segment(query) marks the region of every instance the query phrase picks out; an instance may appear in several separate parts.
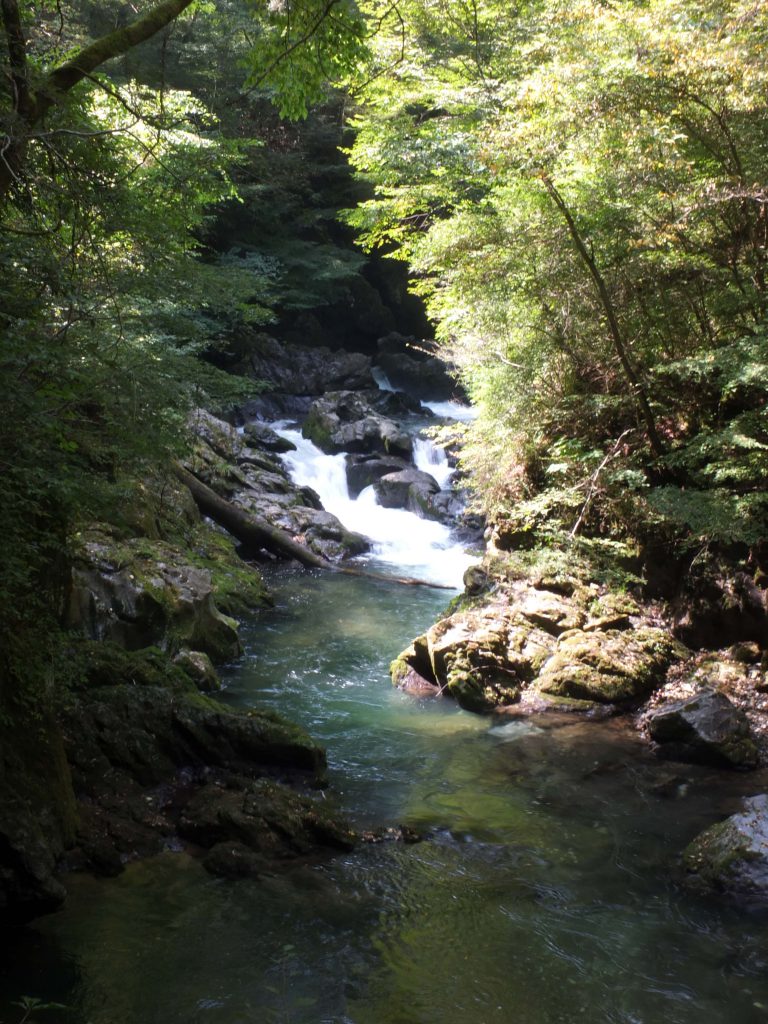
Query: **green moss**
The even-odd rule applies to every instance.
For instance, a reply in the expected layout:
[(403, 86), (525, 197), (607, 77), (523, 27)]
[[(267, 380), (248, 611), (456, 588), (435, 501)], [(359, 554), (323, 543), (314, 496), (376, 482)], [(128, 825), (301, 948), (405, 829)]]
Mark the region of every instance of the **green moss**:
[(195, 693), (194, 682), (181, 668), (173, 664), (166, 653), (155, 647), (134, 651), (127, 651), (116, 644), (108, 642), (96, 642), (78, 639), (73, 641), (71, 648), (71, 658), (78, 668), (75, 689), (87, 689), (99, 687), (113, 687), (128, 684), (143, 687), (159, 687), (180, 693)]
[(246, 615), (250, 611), (273, 603), (260, 572), (252, 565), (244, 561), (238, 556), (233, 542), (227, 535), (203, 523), (195, 534), (186, 553), (191, 564), (210, 573), (216, 605), (226, 615), (236, 618)]

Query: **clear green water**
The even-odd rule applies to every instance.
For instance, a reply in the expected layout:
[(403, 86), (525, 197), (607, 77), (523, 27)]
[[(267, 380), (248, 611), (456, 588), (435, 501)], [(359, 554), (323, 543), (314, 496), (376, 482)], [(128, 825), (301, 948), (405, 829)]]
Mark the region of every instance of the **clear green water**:
[(428, 833), (425, 843), (371, 845), (324, 864), (251, 883), (214, 880), (182, 853), (132, 866), (117, 880), (74, 879), (66, 909), (38, 922), (2, 954), (0, 1021), (20, 1020), (7, 1001), (25, 992), (57, 999), (72, 1007), (67, 1013), (48, 1011), (36, 1019), (75, 1024), (322, 1024), (569, 1024), (582, 1021), (624, 1024), (751, 1024), (768, 1019), (768, 923), (763, 916), (697, 898), (680, 885), (675, 855), (698, 830), (736, 807), (739, 795), (766, 789), (766, 778), (656, 763), (622, 724), (544, 718), (493, 730), (490, 720), (463, 713), (446, 702), (416, 702), (389, 687), (387, 662), (442, 610), (446, 593), (342, 577), (285, 574), (279, 579), (279, 604), (246, 631), (247, 658), (230, 673), (227, 699), (239, 705), (273, 706), (306, 726), (329, 747), (331, 789), (358, 825), (408, 823)]

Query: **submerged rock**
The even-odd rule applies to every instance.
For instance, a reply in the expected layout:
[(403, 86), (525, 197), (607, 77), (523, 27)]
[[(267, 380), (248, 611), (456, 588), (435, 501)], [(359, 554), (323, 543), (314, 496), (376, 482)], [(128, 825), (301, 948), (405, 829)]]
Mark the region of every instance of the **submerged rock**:
[(716, 891), (739, 897), (768, 899), (768, 795), (762, 794), (744, 800), (744, 810), (705, 830), (684, 850), (683, 863), (698, 883)]
[(650, 737), (658, 746), (658, 752), (663, 756), (678, 760), (704, 763), (733, 768), (754, 768), (758, 760), (757, 748), (751, 734), (749, 724), (744, 712), (736, 708), (725, 696), (710, 689), (704, 689), (691, 697), (667, 703), (649, 713), (645, 719)]
[(341, 822), (319, 801), (300, 794), (270, 780), (261, 779), (240, 789), (211, 785), (204, 786), (185, 806), (178, 824), (179, 835), (209, 851), (203, 860), (204, 867), (212, 874), (230, 878), (253, 876), (287, 861), (314, 856), (324, 850), (349, 850), (355, 845), (356, 837), (346, 824)]

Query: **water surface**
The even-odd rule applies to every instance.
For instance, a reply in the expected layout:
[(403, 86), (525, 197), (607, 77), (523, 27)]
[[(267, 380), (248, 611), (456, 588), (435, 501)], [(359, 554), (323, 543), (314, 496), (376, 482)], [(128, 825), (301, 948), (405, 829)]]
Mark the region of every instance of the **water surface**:
[[(436, 618), (446, 598), (443, 592), (318, 573), (283, 571), (273, 580), (279, 603), (245, 630), (246, 658), (228, 674), (227, 700), (242, 706), (273, 707), (303, 724), (329, 748), (329, 799), (336, 799), (359, 827), (407, 822), (426, 836), (422, 843), (365, 845), (332, 861), (251, 882), (214, 880), (186, 855), (170, 853), (130, 868), (117, 880), (72, 879), (72, 896), (62, 912), (37, 922), (5, 956), (2, 980), (6, 999), (25, 992), (62, 1000), (71, 1010), (38, 1015), (56, 1024), (260, 1024), (271, 1020), (299, 1024), (570, 1024), (583, 1021), (628, 1024), (750, 1024), (765, 1021), (768, 1004), (768, 928), (761, 916), (698, 898), (680, 884), (677, 853), (700, 828), (735, 808), (739, 794), (765, 788), (765, 778), (656, 763), (623, 724), (542, 717), (504, 724), (460, 711), (447, 701), (418, 702), (390, 688), (386, 664), (412, 636)], [(22, 1015), (5, 1004), (0, 1019), (10, 1024)]]

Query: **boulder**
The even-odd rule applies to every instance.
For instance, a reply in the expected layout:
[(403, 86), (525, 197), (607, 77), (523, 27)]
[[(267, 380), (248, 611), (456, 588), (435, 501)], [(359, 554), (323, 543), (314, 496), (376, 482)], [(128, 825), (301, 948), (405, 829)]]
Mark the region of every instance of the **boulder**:
[(243, 433), (248, 440), (264, 451), (276, 454), (280, 454), (296, 450), (296, 444), (282, 437), (267, 424), (259, 421), (254, 421), (246, 424)]
[(190, 650), (185, 648), (178, 652), (173, 659), (173, 664), (182, 669), (202, 692), (219, 691), (222, 687), (221, 681), (208, 655), (203, 652)]
[(384, 475), (373, 484), (378, 503), (386, 508), (405, 509), (423, 518), (435, 519), (440, 517), (433, 506), (433, 497), (441, 491), (439, 485), (431, 475), (412, 467)]
[(221, 613), (214, 602), (211, 571), (189, 564), (186, 554), (167, 544), (136, 538), (121, 542), (105, 534), (93, 531), (81, 538), (80, 548), (74, 561), (65, 617), (66, 624), (94, 640), (110, 640), (131, 651), (155, 645), (173, 651), (186, 647), (204, 652), (219, 661), (229, 661), (240, 653), (236, 621)]
[(701, 886), (737, 897), (764, 900), (768, 899), (768, 795), (761, 794), (744, 800), (744, 810), (705, 830), (684, 850), (683, 861), (686, 868)]
[(734, 706), (726, 696), (708, 688), (692, 696), (665, 704), (649, 713), (645, 720), (650, 737), (658, 746), (658, 752), (663, 756), (678, 760), (695, 762), (733, 768), (754, 768), (757, 763), (757, 751), (745, 713)]
[(403, 458), (375, 453), (352, 455), (348, 456), (346, 466), (347, 482), (350, 495), (355, 498), (367, 487), (373, 484), (384, 476), (409, 468), (409, 463)]
[(535, 672), (532, 651), (523, 653), (526, 639), (533, 631), (531, 626), (512, 627), (506, 617), (491, 608), (457, 613), (438, 622), (400, 654), (390, 667), (393, 684), (410, 692), (425, 695), (438, 691), (452, 697), (467, 710), (484, 711), (515, 702), (519, 697), (521, 688), (533, 679)]
[(229, 878), (252, 876), (287, 860), (316, 854), (320, 849), (349, 850), (355, 845), (355, 836), (346, 825), (336, 820), (323, 804), (269, 780), (261, 779), (241, 789), (226, 789), (213, 785), (204, 786), (186, 805), (178, 824), (178, 832), (183, 838), (210, 850), (202, 863), (210, 873)]
[(676, 653), (676, 646), (671, 636), (664, 630), (652, 626), (634, 630), (595, 630), (588, 633), (578, 630), (561, 636), (556, 651), (543, 666), (536, 688), (544, 694), (603, 703), (627, 703), (642, 699), (663, 682), (668, 667)]
[(398, 423), (376, 410), (376, 404), (382, 401), (381, 393), (339, 391), (328, 393), (312, 404), (302, 428), (302, 433), (323, 451), (332, 454), (343, 452), (360, 453), (382, 453), (411, 459), (413, 446), (411, 437)]

